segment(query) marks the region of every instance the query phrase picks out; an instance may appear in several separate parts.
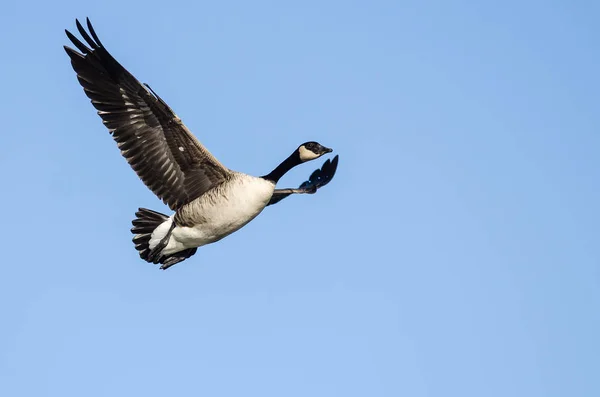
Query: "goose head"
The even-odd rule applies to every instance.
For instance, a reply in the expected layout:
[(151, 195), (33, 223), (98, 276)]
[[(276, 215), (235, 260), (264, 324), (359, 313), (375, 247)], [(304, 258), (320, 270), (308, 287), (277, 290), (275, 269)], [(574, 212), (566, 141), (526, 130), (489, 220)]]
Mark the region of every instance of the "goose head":
[(310, 141), (304, 143), (298, 147), (297, 151), (301, 163), (316, 159), (320, 157), (325, 154), (332, 152), (332, 149), (326, 147), (318, 143), (319, 142)]

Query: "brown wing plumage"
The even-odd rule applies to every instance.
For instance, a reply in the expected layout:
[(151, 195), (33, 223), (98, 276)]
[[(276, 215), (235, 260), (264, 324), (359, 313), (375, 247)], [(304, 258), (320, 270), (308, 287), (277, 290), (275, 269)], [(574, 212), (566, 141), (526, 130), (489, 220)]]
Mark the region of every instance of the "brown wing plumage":
[(88, 18), (87, 23), (89, 35), (80, 23), (76, 21), (78, 30), (90, 49), (67, 30), (66, 34), (81, 53), (69, 47), (64, 47), (71, 60), (71, 64), (77, 75), (79, 82), (116, 142), (122, 154), (146, 186), (150, 189), (173, 210), (193, 200), (228, 178), (230, 171), (221, 164), (191, 133), (169, 106), (151, 90), (144, 86), (109, 54), (100, 41)]

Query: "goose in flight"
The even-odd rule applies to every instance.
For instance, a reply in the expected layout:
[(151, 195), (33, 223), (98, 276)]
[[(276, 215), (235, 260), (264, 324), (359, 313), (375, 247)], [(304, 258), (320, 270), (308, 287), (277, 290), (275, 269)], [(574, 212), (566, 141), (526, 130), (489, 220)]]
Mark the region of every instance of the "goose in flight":
[(64, 46), (80, 84), (115, 141), (122, 154), (144, 184), (175, 213), (169, 216), (141, 207), (132, 223), (133, 241), (140, 257), (148, 262), (161, 265), (163, 270), (192, 256), (198, 247), (215, 242), (238, 230), (252, 220), (267, 206), (278, 202), (292, 194), (313, 193), (333, 179), (338, 163), (338, 156), (326, 161), (321, 168), (313, 172), (308, 180), (295, 189), (274, 189), (282, 176), (295, 166), (320, 157), (333, 151), (316, 142), (304, 142), (288, 157), (269, 173), (260, 178), (228, 169), (222, 164), (201, 144), (169, 106), (146, 84), (142, 84), (108, 53), (87, 18), (87, 32), (77, 19), (76, 26), (86, 45), (67, 30), (66, 34), (77, 50)]

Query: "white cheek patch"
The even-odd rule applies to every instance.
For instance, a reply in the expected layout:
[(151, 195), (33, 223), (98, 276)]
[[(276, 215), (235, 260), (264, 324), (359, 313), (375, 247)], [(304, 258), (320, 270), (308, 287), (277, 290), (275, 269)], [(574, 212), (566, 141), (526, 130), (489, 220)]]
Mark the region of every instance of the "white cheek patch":
[(299, 149), (299, 155), (302, 162), (313, 160), (321, 156), (307, 149), (303, 146), (302, 145)]

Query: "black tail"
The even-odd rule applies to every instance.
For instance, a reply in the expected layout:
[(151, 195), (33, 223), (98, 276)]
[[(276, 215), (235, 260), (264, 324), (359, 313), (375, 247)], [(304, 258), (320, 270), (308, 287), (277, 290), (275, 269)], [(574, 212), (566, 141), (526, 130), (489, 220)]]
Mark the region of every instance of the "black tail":
[[(150, 250), (149, 243), (153, 231), (160, 225), (169, 219), (169, 217), (158, 212), (143, 208), (139, 208), (138, 212), (136, 212), (136, 219), (132, 220), (133, 227), (131, 231), (134, 235), (133, 240), (135, 247), (139, 252), (140, 257), (148, 262), (156, 264), (160, 263), (163, 270), (190, 257), (196, 252), (197, 248), (188, 249), (169, 255), (161, 255), (161, 251), (166, 245), (170, 236), (171, 230), (155, 248)], [(171, 229), (176, 225), (173, 223)]]

